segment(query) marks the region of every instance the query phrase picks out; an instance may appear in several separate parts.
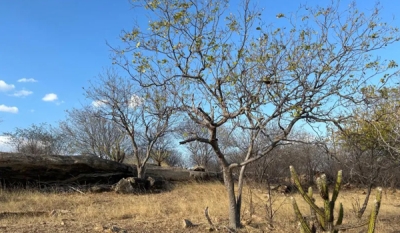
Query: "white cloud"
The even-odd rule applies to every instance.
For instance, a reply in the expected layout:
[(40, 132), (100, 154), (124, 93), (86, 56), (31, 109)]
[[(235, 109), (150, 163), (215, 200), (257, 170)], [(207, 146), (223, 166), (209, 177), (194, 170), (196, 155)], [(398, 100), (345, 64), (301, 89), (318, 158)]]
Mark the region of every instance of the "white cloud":
[(43, 101), (50, 102), (54, 101), (58, 99), (57, 95), (53, 93), (48, 93), (50, 94), (46, 94), (42, 99)]
[(28, 78), (21, 78), (23, 79), (19, 79), (18, 82), (38, 82), (38, 81), (32, 78), (26, 79)]
[(4, 105), (0, 105), (0, 112), (5, 112), (14, 113), (18, 113), (18, 108), (16, 107), (11, 107)]
[(93, 106), (96, 108), (100, 107), (104, 105), (105, 105), (105, 101), (103, 100), (95, 100), (97, 101), (92, 101), (91, 105), (92, 103), (92, 107)]
[(12, 151), (12, 147), (6, 142), (9, 142), (10, 140), (11, 139), (7, 136), (1, 136), (0, 134), (0, 152), (10, 152)]
[(58, 105), (60, 105), (64, 103), (64, 101), (59, 101), (55, 104)]
[(18, 97), (23, 97), (33, 94), (33, 92), (31, 91), (23, 90), (19, 90), (21, 91), (17, 91), (12, 95)]
[(141, 97), (136, 95), (132, 95), (134, 96), (131, 96), (131, 99), (129, 105), (130, 108), (134, 108), (143, 104), (144, 103), (144, 99)]
[(15, 88), (15, 86), (11, 84), (7, 84), (5, 81), (1, 80), (0, 81), (0, 91), (7, 91), (11, 90)]
[[(141, 97), (137, 95), (132, 95), (130, 99), (127, 104), (129, 108), (134, 108), (144, 104), (144, 99)], [(94, 100), (96, 101), (92, 101), (91, 105), (96, 108), (98, 108), (104, 106), (106, 103), (107, 105), (107, 100)]]

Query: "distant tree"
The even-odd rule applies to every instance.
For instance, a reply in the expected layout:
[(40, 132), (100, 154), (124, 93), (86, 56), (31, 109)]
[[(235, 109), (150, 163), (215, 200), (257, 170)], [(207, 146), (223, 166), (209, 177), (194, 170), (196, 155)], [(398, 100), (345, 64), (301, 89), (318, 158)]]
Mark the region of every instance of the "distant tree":
[(350, 171), (351, 181), (367, 186), (368, 189), (366, 198), (363, 206), (359, 212), (360, 219), (367, 207), (369, 196), (373, 187), (379, 181), (384, 181), (381, 176), (386, 172), (390, 172), (399, 168), (400, 154), (398, 143), (400, 140), (399, 129), (400, 97), (398, 88), (376, 88), (376, 86), (369, 86), (362, 90), (365, 99), (364, 103), (359, 105), (353, 109), (353, 117), (348, 119), (336, 133), (336, 137), (337, 149), (341, 150), (341, 154), (335, 154), (336, 158), (341, 162), (342, 166), (347, 167)]
[(66, 147), (65, 141), (63, 136), (57, 128), (54, 128), (50, 125), (43, 123), (38, 125), (34, 124), (27, 128), (17, 128), (12, 132), (7, 132), (3, 134), (9, 138), (8, 144), (17, 152), (20, 153), (24, 153), (42, 155), (59, 155), (64, 154)]
[[(332, 124), (337, 126), (352, 113), (345, 111), (361, 100), (360, 88), (367, 84), (371, 78), (382, 77), (383, 84), (392, 76), (398, 74), (396, 62), (383, 60), (373, 52), (399, 41), (399, 30), (381, 21), (380, 14), (380, 7), (376, 6), (369, 15), (359, 11), (353, 3), (342, 9), (338, 1), (331, 1), (325, 7), (321, 6), (314, 7), (302, 6), (295, 14), (287, 15), (280, 13), (275, 16), (281, 21), (275, 26), (264, 23), (269, 15), (263, 15), (261, 8), (253, 7), (250, 0), (244, 0), (230, 9), (228, 0), (210, 1), (160, 0), (135, 0), (134, 5), (138, 10), (148, 12), (148, 25), (137, 24), (122, 34), (123, 47), (114, 49), (113, 63), (124, 69), (131, 78), (147, 88), (164, 86), (171, 95), (178, 99), (180, 111), (186, 114), (187, 118), (207, 132), (206, 137), (187, 133), (180, 144), (187, 144), (195, 142), (208, 144), (212, 149), (223, 170), (224, 179), (229, 201), (229, 227), (235, 229), (241, 226), (240, 216), (242, 199), (243, 177), (247, 165), (268, 155), (285, 140), (298, 123), (306, 123), (312, 126), (316, 123)], [(220, 130), (224, 125), (236, 132), (247, 135), (247, 149), (241, 161), (231, 162), (222, 149), (220, 139), (222, 135)], [(264, 149), (254, 153), (255, 143), (264, 130), (266, 135), (271, 135), (269, 144), (264, 145)], [(238, 185), (236, 190), (233, 175), (234, 169), (240, 169)], [(266, 129), (269, 124), (275, 124), (277, 131), (271, 132)]]
[[(194, 142), (184, 146), (188, 153), (188, 157), (190, 166), (199, 166), (209, 170), (211, 169), (216, 161), (213, 149), (210, 145), (198, 142)], [(178, 134), (182, 136), (193, 135), (199, 136), (199, 137), (207, 135), (207, 132), (201, 129), (199, 126), (188, 121), (180, 123), (179, 127)]]
[(154, 145), (170, 131), (174, 122), (172, 117), (174, 112), (173, 103), (173, 98), (167, 95), (165, 88), (156, 88), (142, 89), (131, 80), (119, 76), (115, 69), (109, 69), (96, 80), (86, 91), (86, 97), (94, 101), (98, 106), (96, 112), (97, 116), (111, 121), (119, 127), (128, 136), (133, 153), (137, 166), (139, 178), (144, 178), (146, 162), (150, 159)]
[(396, 163), (400, 162), (400, 128), (399, 124), (400, 120), (400, 86), (399, 85), (389, 88), (386, 87), (382, 88), (378, 88), (375, 86), (371, 86), (367, 88), (363, 89), (363, 93), (366, 97), (365, 101), (366, 103), (363, 108), (356, 109), (356, 116), (354, 120), (361, 126), (360, 133), (364, 133), (365, 141), (363, 144), (367, 147), (375, 143), (379, 144), (380, 149), (386, 152), (386, 157)]
[[(69, 110), (67, 112), (66, 120), (60, 122), (60, 129), (68, 142), (68, 151), (72, 154), (80, 154), (91, 155), (106, 159), (110, 159), (119, 162), (123, 162), (124, 158), (123, 154), (128, 152), (129, 146), (125, 131), (121, 129), (119, 125), (110, 120), (99, 117), (95, 106), (83, 106), (82, 108)], [(118, 157), (117, 153), (119, 149), (120, 153)]]
[(398, 121), (400, 112), (400, 91), (396, 88), (385, 88), (377, 89), (372, 85), (362, 90), (365, 99), (364, 104), (360, 105), (353, 109), (353, 117), (348, 119), (336, 133), (336, 140), (342, 148), (346, 150), (353, 159), (349, 164), (356, 165), (352, 171), (357, 171), (358, 181), (365, 184), (373, 184), (374, 180), (378, 178), (379, 172), (387, 169), (391, 166), (396, 166), (400, 160), (400, 153), (398, 143), (400, 140)]
[(178, 150), (173, 150), (172, 154), (165, 160), (166, 164), (171, 167), (177, 167), (186, 168), (188, 167), (187, 162), (187, 161), (180, 151)]
[(159, 139), (154, 145), (151, 152), (151, 159), (155, 162), (156, 162), (158, 166), (161, 166), (163, 162), (165, 162), (169, 160), (167, 159), (174, 155), (173, 154), (172, 142), (170, 138), (167, 138), (167, 136), (164, 137)]

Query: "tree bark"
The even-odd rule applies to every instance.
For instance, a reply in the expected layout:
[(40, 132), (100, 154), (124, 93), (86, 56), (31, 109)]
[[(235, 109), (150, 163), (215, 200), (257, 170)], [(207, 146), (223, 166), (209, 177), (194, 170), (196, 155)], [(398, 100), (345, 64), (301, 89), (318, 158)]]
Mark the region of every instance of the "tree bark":
[(241, 227), (240, 220), (240, 211), (238, 208), (234, 187), (234, 181), (232, 171), (228, 167), (224, 167), (223, 169), (224, 181), (228, 196), (229, 204), (229, 228), (236, 230), (237, 229)]
[(145, 178), (146, 169), (145, 165), (139, 165), (141, 166), (137, 166), (137, 177), (140, 178)]

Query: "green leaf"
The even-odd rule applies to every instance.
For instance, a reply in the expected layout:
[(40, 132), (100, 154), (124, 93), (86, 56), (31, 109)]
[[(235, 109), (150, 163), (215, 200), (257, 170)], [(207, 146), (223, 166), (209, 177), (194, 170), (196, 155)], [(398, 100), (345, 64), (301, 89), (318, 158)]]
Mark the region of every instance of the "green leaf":
[(277, 18), (281, 18), (286, 16), (282, 13), (280, 13), (276, 15)]

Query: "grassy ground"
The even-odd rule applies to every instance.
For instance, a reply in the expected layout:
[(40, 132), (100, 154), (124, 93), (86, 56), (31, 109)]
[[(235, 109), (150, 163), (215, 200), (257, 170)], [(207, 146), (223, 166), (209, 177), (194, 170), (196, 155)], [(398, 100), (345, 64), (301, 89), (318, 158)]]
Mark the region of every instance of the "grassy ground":
[[(215, 225), (222, 226), (227, 225), (227, 200), (224, 187), (221, 183), (180, 183), (172, 186), (170, 191), (158, 194), (126, 195), (116, 194), (112, 192), (95, 194), (81, 194), (77, 192), (65, 193), (43, 193), (35, 191), (20, 191), (16, 192), (0, 191), (0, 232), (38, 232), (42, 233), (61, 232), (205, 232), (208, 225), (203, 211), (208, 205), (210, 216)], [(265, 205), (269, 195), (261, 188), (252, 188), (246, 187), (244, 193), (243, 218), (244, 227), (240, 232), (299, 232), (292, 208), (290, 198), (281, 194), (275, 194), (271, 197), (274, 202), (275, 214), (272, 224), (268, 224)], [(381, 233), (400, 233), (400, 193), (385, 192), (383, 199), (376, 232)], [(339, 200), (344, 204), (345, 212), (345, 220), (350, 222), (356, 220), (352, 211), (352, 205), (363, 200), (364, 195), (361, 190), (342, 191)], [(184, 229), (182, 225), (183, 219), (188, 219), (198, 225), (192, 228)], [(304, 213), (308, 213), (308, 208), (297, 194), (293, 194)], [(364, 228), (359, 229), (346, 232), (359, 232)], [(371, 211), (367, 208), (366, 216)], [(227, 232), (221, 228), (221, 232)]]

